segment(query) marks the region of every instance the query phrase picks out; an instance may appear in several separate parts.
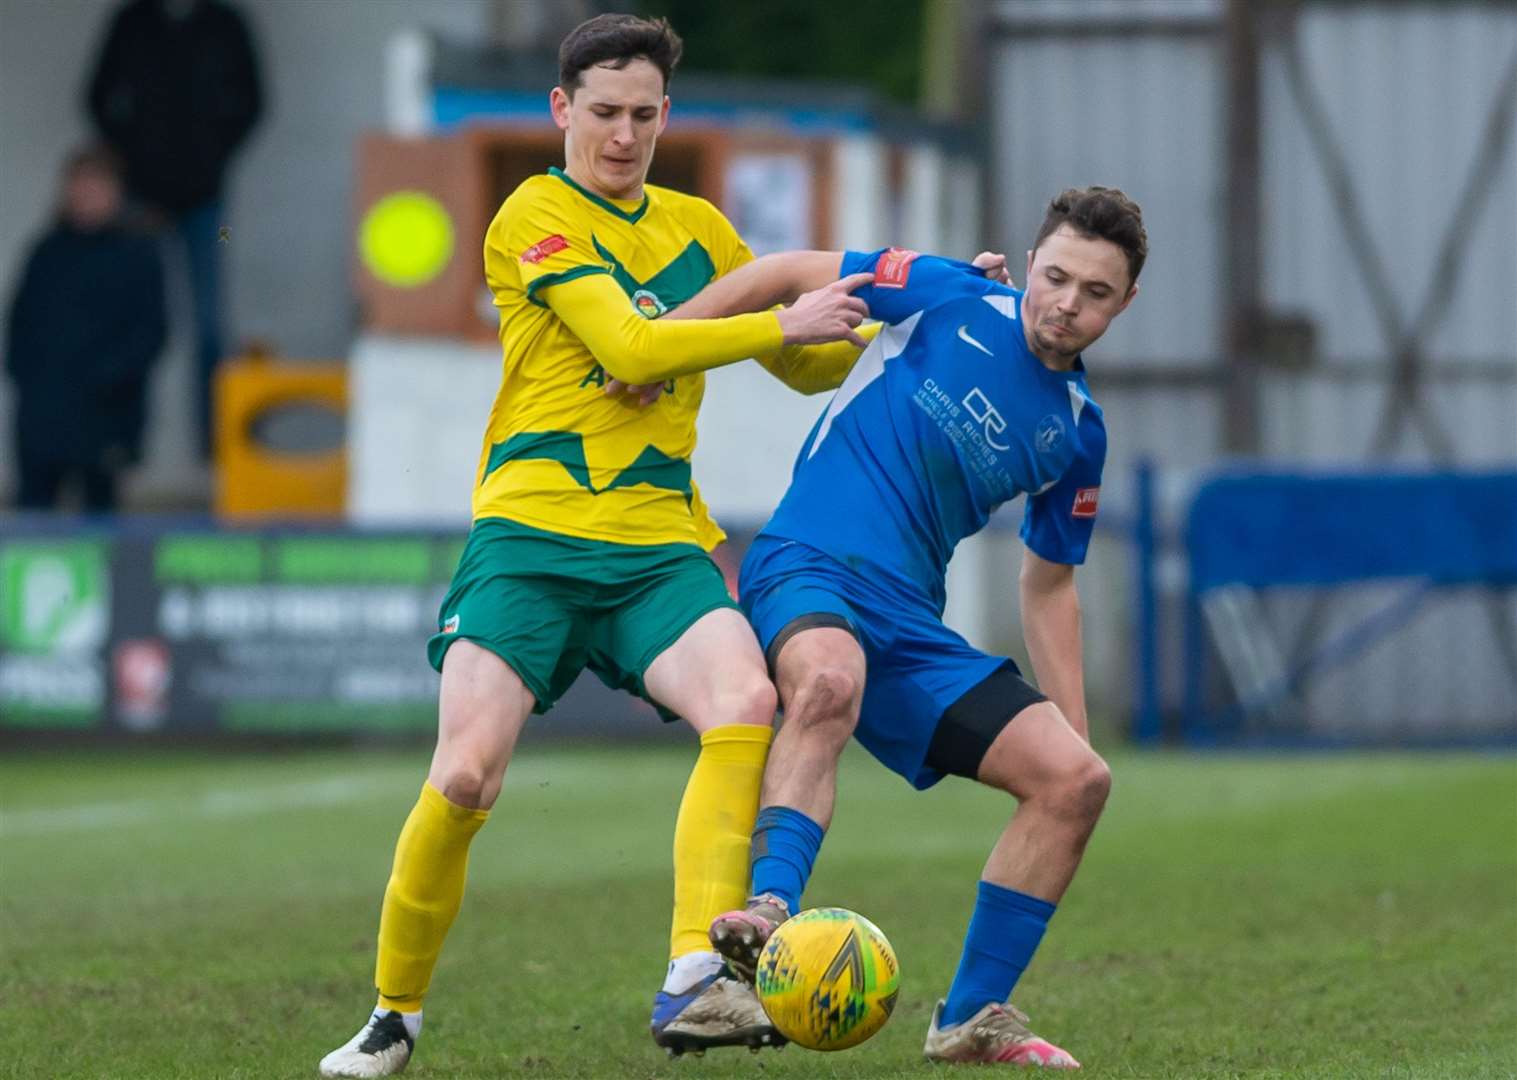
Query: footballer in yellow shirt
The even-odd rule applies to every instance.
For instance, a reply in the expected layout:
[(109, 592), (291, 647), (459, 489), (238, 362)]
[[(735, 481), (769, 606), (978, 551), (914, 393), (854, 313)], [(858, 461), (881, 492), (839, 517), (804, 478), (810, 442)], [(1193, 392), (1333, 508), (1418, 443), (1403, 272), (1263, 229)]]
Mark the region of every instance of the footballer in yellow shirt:
[[(719, 211), (706, 200), (646, 184), (640, 200), (612, 200), (582, 186), (561, 169), (525, 181), (504, 203), (485, 235), (485, 272), (500, 313), (504, 376), (489, 418), (474, 494), (474, 519), (503, 518), (561, 534), (626, 544), (696, 543), (708, 550), (723, 538), (701, 502), (689, 470), (707, 368), (754, 356), (803, 390), (837, 386), (856, 354), (851, 347), (811, 353), (808, 366), (782, 365), (782, 338), (777, 316), (766, 313), (717, 320), (655, 321), (695, 296), (707, 283), (753, 260), (752, 253)], [(665, 381), (665, 392), (650, 409), (602, 392), (612, 374), (630, 383)]]
[[(731, 226), (709, 202), (644, 183), (670, 105), (665, 90), (682, 45), (666, 21), (603, 14), (580, 25), (561, 44), (559, 85), (550, 92), (551, 114), (565, 135), (565, 167), (526, 181), (507, 199), (485, 237), (485, 272), (502, 317), (503, 377), (485, 435), (473, 498), (474, 525), (427, 649), (442, 674), (437, 745), (426, 782), (399, 838), (381, 913), (375, 976), (379, 1002), (360, 1031), (319, 1063), (325, 1076), (386, 1076), (402, 1070), (414, 1049), (432, 971), (462, 898), (470, 843), (498, 796), (517, 737), (529, 713), (546, 711), (585, 667), (691, 724), (702, 745), (682, 798), (674, 832), (674, 909), (667, 976), (654, 998), (651, 1036), (671, 1053), (729, 1045), (764, 1046), (780, 1041), (749, 986), (726, 967), (706, 936), (714, 917), (744, 904), (749, 848), (777, 698), (756, 639), (706, 552), (722, 539), (689, 473), (705, 370), (754, 356), (797, 389), (817, 391), (839, 384), (863, 342), (855, 331), (866, 311), (846, 279), (799, 298), (789, 308), (725, 318), (682, 318), (678, 308), (707, 283), (753, 258)], [(604, 392), (611, 379), (665, 389), (651, 405)]]

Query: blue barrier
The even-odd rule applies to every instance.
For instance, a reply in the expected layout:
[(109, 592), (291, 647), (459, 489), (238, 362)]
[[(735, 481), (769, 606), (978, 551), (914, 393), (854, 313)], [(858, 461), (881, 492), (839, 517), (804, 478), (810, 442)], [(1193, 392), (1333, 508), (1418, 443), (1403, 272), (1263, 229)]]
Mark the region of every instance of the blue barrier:
[[(1246, 717), (1276, 708), (1315, 676), (1343, 664), (1408, 624), (1442, 590), (1460, 586), (1488, 586), (1494, 595), (1517, 585), (1517, 472), (1354, 474), (1226, 473), (1204, 482), (1192, 500), (1183, 529), (1190, 573), (1185, 605), (1184, 709), (1182, 731), (1188, 741), (1201, 744), (1236, 739)], [(1319, 589), (1376, 582), (1399, 584), (1395, 595), (1335, 634), (1222, 710), (1209, 709), (1206, 700), (1208, 638), (1203, 606), (1227, 589)], [(1159, 720), (1146, 696), (1139, 709), (1138, 737), (1154, 737)], [(1152, 612), (1144, 611), (1141, 638), (1157, 637)], [(1140, 507), (1147, 482), (1140, 472)], [(1141, 662), (1158, 662), (1150, 650)], [(1512, 706), (1513, 727), (1517, 729), (1517, 705)], [(1504, 645), (1513, 652), (1510, 631)]]

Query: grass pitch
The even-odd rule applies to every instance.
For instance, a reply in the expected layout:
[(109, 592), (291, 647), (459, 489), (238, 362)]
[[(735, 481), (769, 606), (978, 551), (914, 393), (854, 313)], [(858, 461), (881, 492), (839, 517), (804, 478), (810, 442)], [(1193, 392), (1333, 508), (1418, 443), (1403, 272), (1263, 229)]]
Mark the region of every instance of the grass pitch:
[[(1517, 758), (1468, 756), (1238, 757), (1116, 754), (1114, 794), (1079, 875), (1016, 997), (1040, 1032), (1075, 1052), (1089, 1077), (1507, 1077), (1517, 1075)], [(0, 764), (0, 1077), (312, 1078), (319, 1056), (348, 1038), (370, 1008), (374, 930), (394, 839), (424, 774), (426, 751), (284, 755), (10, 754)], [(633, 1078), (945, 1076), (918, 1057), (931, 1005), (949, 983), (983, 858), (1012, 807), (1009, 800), (960, 781), (919, 796), (859, 752), (845, 760), (837, 818), (807, 900), (859, 908), (887, 931), (903, 963), (902, 1005), (874, 1040), (843, 1054), (726, 1051), (670, 1062), (650, 1042), (645, 1027), (666, 952), (671, 824), (694, 746), (567, 749), (526, 745), (492, 820), (474, 844), (469, 894), (434, 978), (426, 1030), (407, 1075), (418, 1079), (528, 1076)]]

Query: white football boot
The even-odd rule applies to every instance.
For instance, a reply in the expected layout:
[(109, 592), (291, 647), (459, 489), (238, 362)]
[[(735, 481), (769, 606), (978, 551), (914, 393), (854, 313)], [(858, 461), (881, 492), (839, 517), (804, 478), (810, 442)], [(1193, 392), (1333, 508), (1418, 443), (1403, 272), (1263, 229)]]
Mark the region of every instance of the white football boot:
[(326, 1055), (319, 1063), (320, 1075), (324, 1077), (369, 1078), (391, 1076), (399, 1073), (406, 1067), (414, 1047), (415, 1039), (408, 1029), (401, 1013), (376, 1008), (364, 1027), (343, 1046)]

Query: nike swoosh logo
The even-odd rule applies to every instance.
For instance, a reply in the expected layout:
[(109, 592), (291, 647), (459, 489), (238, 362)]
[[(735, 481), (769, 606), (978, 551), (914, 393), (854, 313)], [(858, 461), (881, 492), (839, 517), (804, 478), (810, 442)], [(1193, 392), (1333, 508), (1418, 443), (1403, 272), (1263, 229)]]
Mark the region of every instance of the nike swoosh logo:
[(964, 324), (958, 329), (957, 336), (961, 340), (989, 356), (993, 356), (993, 352), (968, 333), (967, 324)]

